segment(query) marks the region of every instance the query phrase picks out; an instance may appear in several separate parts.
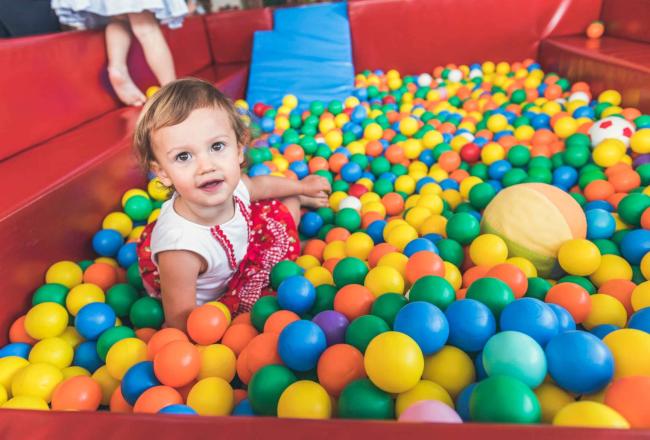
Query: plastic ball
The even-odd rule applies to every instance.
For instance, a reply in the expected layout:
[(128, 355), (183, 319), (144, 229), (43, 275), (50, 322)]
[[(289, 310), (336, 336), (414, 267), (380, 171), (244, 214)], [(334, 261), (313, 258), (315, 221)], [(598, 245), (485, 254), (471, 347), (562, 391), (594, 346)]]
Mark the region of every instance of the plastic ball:
[(411, 337), (402, 333), (390, 331), (380, 334), (371, 341), (366, 350), (364, 357), (364, 365), (369, 378), (379, 388), (390, 393), (398, 393), (406, 391), (414, 386), (420, 380), (424, 366), (424, 361), (421, 349)]
[(530, 387), (535, 389), (543, 381), (547, 371), (546, 359), (543, 350), (536, 341), (526, 334), (515, 331), (503, 331), (490, 338), (483, 349), (482, 356), (484, 368), (489, 376), (504, 375), (518, 379)]
[(624, 258), (630, 263), (636, 265), (640, 264), (644, 256), (650, 252), (650, 231), (643, 229), (629, 231), (623, 238), (620, 244), (621, 252)]
[(284, 390), (278, 402), (278, 417), (283, 418), (325, 419), (331, 418), (332, 409), (330, 397), (322, 386), (318, 383), (306, 380), (302, 380), (293, 383)]
[(585, 276), (589, 275), (597, 270), (601, 262), (601, 252), (595, 244), (585, 239), (574, 239), (566, 242), (561, 245), (558, 251), (558, 261), (563, 270), (572, 275)]
[(195, 410), (188, 406), (183, 404), (173, 404), (164, 407), (158, 411), (158, 414), (165, 414), (186, 415), (196, 415), (198, 414)]
[(345, 338), (346, 343), (353, 346), (363, 353), (366, 351), (368, 345), (374, 337), (391, 329), (384, 320), (374, 315), (365, 315), (354, 319), (346, 329)]
[(109, 350), (106, 356), (106, 367), (111, 376), (117, 379), (121, 380), (124, 375), (129, 368), (138, 363), (146, 360), (147, 356), (147, 347), (145, 343), (139, 339), (135, 338), (125, 338), (115, 343)]
[(627, 377), (615, 380), (606, 390), (604, 403), (616, 411), (626, 419), (632, 428), (646, 428), (650, 427), (650, 413), (648, 403), (650, 384), (650, 378), (646, 376), (635, 376), (633, 377)]
[(102, 303), (105, 301), (105, 295), (102, 289), (97, 285), (90, 283), (83, 283), (72, 288), (68, 293), (66, 300), (66, 307), (72, 316), (76, 316), (81, 308), (88, 304), (97, 302)]
[(178, 340), (170, 342), (161, 348), (155, 356), (153, 360), (153, 366), (156, 377), (162, 384), (176, 388), (184, 386), (196, 379), (201, 369), (201, 355), (195, 346), (191, 342)]
[(355, 380), (365, 378), (366, 375), (363, 364), (363, 356), (361, 352), (353, 346), (346, 344), (337, 344), (328, 348), (322, 355), (318, 362), (317, 373), (319, 382), (327, 391), (331, 396), (338, 397), (344, 388), (351, 382)]
[(449, 344), (457, 347), (466, 352), (476, 352), (482, 350), (485, 344), (496, 331), (496, 322), (493, 314), (487, 306), (480, 302), (472, 299), (465, 299), (452, 303), (445, 312), (449, 326)]
[(440, 350), (447, 341), (449, 334), (449, 329), (446, 317), (442, 311), (431, 303), (426, 302), (415, 301), (404, 306), (398, 313), (395, 319), (394, 326), (395, 331), (401, 332), (411, 337), (418, 345), (424, 355), (430, 355)]
[(73, 361), (73, 365), (82, 367), (90, 372), (94, 372), (102, 365), (102, 361), (97, 352), (96, 341), (86, 341), (79, 344), (75, 349)]
[(623, 416), (622, 416), (613, 409), (601, 403), (589, 401), (572, 402), (558, 411), (553, 420), (553, 426), (562, 426), (602, 428), (629, 428), (630, 426)]
[(299, 231), (305, 236), (310, 238), (316, 236), (323, 225), (323, 220), (317, 213), (313, 212), (307, 212), (301, 219), (299, 227)]
[(450, 283), (445, 279), (439, 276), (426, 275), (416, 280), (408, 293), (409, 300), (414, 301), (424, 301), (432, 304), (444, 311), (455, 301), (456, 297), (454, 289)]
[(362, 260), (354, 257), (348, 257), (339, 261), (334, 268), (333, 275), (334, 281), (337, 287), (341, 288), (350, 284), (363, 284), (366, 276), (368, 272), (368, 268)]
[(259, 415), (273, 416), (277, 416), (277, 406), (281, 395), (288, 386), (297, 381), (296, 377), (290, 370), (283, 366), (279, 365), (270, 365), (263, 367), (254, 374), (249, 384), (249, 399), (254, 412)]
[(77, 411), (81, 410), (92, 411), (96, 411), (101, 403), (102, 393), (99, 384), (89, 377), (85, 376), (76, 376), (65, 380), (58, 385), (52, 396), (52, 410), (73, 410)]
[(411, 405), (402, 412), (398, 420), (401, 422), (422, 422), (445, 423), (462, 423), (462, 420), (458, 413), (447, 405), (437, 400), (423, 400)]
[(230, 415), (234, 406), (234, 397), (233, 390), (230, 384), (223, 379), (218, 377), (210, 377), (198, 381), (191, 389), (187, 398), (187, 405), (201, 415), (216, 416), (223, 416)]
[(602, 209), (592, 209), (586, 212), (587, 226), (587, 236), (590, 240), (608, 238), (615, 232), (616, 226), (614, 217), (608, 212)]
[(447, 345), (435, 354), (431, 356), (425, 357), (425, 364), (422, 378), (433, 382), (443, 387), (449, 394), (452, 398), (456, 398), (461, 391), (475, 380), (475, 369), (472, 359), (464, 352), (458, 348), (453, 346)]
[(505, 262), (508, 256), (508, 249), (506, 243), (499, 236), (492, 234), (479, 235), (475, 240), (473, 240), (469, 248), (470, 257), (475, 264), (478, 265), (492, 266), (501, 263)]
[(621, 329), (609, 333), (602, 341), (609, 349), (613, 355), (614, 363), (614, 378), (619, 378), (633, 376), (650, 376), (650, 334), (636, 329)]
[(187, 327), (187, 331), (190, 337), (197, 343), (203, 345), (207, 345), (215, 343), (222, 338), (228, 326), (227, 318), (223, 312), (218, 308), (205, 303), (191, 312), (188, 318)]
[(325, 334), (326, 340), (328, 346), (344, 342), (346, 329), (348, 328), (349, 320), (342, 313), (332, 310), (326, 310), (317, 314), (312, 321), (318, 325)]
[(277, 293), (278, 303), (283, 309), (290, 310), (296, 313), (301, 314), (311, 309), (314, 303), (316, 296), (316, 292), (314, 287), (311, 282), (302, 276), (293, 276), (286, 279), (279, 285)]
[(31, 308), (26, 315), (24, 323), (25, 329), (28, 335), (35, 339), (42, 339), (59, 336), (64, 332), (68, 324), (68, 314), (65, 308), (56, 303), (46, 302), (37, 305)]
[(610, 116), (595, 122), (590, 128), (588, 133), (591, 139), (591, 144), (594, 148), (607, 139), (612, 139), (620, 141), (623, 143), (625, 147), (629, 146), (631, 136), (634, 134), (635, 129), (633, 124), (623, 118), (614, 116)]
[(394, 419), (394, 405), (392, 397), (387, 393), (376, 386), (369, 379), (359, 379), (348, 384), (341, 393), (338, 403), (338, 413), (339, 417), (349, 419)]
[(93, 236), (92, 243), (93, 248), (96, 253), (102, 256), (106, 256), (111, 257), (116, 256), (123, 243), (123, 238), (119, 231), (111, 229), (102, 229)]
[(29, 359), (30, 363), (47, 363), (61, 369), (65, 368), (71, 365), (74, 354), (73, 348), (66, 342), (62, 339), (57, 337), (47, 338), (40, 341), (33, 346), (29, 354)]
[(398, 417), (410, 406), (420, 401), (429, 400), (433, 400), (441, 402), (445, 404), (449, 407), (453, 407), (453, 401), (448, 392), (438, 384), (428, 380), (421, 380), (411, 389), (398, 395), (396, 401), (395, 410)]
[(280, 335), (278, 342), (278, 353), (283, 362), (290, 368), (297, 371), (307, 371), (316, 367), (318, 359), (326, 347), (326, 338), (324, 333), (318, 325), (309, 321), (302, 320), (293, 322), (286, 326)]
[(130, 320), (133, 325), (138, 328), (148, 328), (159, 329), (162, 325), (164, 321), (164, 316), (161, 301), (155, 298), (145, 296), (135, 301), (132, 306), (129, 315)]
[(108, 305), (104, 303), (91, 303), (82, 307), (77, 314), (75, 321), (75, 326), (80, 335), (89, 340), (95, 340), (105, 331), (111, 328), (115, 325), (116, 315), (112, 308)]
[(619, 300), (610, 295), (604, 294), (595, 294), (590, 296), (591, 302), (591, 309), (589, 314), (582, 324), (585, 329), (590, 330), (599, 325), (610, 324), (620, 327), (625, 326), (628, 318), (626, 309)]
[(403, 294), (405, 285), (404, 280), (400, 272), (394, 268), (387, 266), (379, 266), (370, 270), (366, 276), (363, 284), (377, 297), (389, 293), (394, 293)]
[(411, 283), (415, 283), (419, 279), (425, 276), (445, 276), (445, 267), (442, 258), (435, 253), (430, 251), (419, 251), (411, 256), (406, 263), (405, 272), (406, 279)]
[(470, 299), (474, 299), (483, 303), (491, 310), (495, 317), (499, 317), (503, 309), (510, 303), (515, 300), (512, 290), (507, 284), (502, 281), (495, 278), (482, 278), (475, 281), (467, 290), (466, 298)]
[(69, 289), (81, 283), (83, 275), (82, 269), (75, 263), (71, 261), (60, 261), (49, 267), (46, 273), (45, 278), (46, 283), (57, 284), (63, 285)]
[(559, 323), (557, 317), (550, 306), (539, 300), (534, 298), (522, 298), (511, 303), (505, 307), (500, 317), (500, 327), (502, 331), (516, 331), (527, 335), (534, 339), (541, 347), (545, 347), (550, 339), (560, 332)]
[(106, 303), (112, 307), (116, 315), (120, 317), (128, 316), (130, 310), (133, 304), (139, 297), (137, 290), (132, 285), (124, 283), (116, 284), (109, 288), (106, 293)]
[(51, 401), (52, 395), (57, 386), (62, 382), (63, 376), (60, 370), (56, 367), (52, 365), (43, 363), (33, 363), (19, 370), (14, 376), (11, 385), (11, 392), (14, 397), (23, 396), (28, 396), (42, 399), (48, 403)]
[(105, 361), (108, 352), (115, 343), (123, 339), (135, 337), (135, 332), (131, 328), (124, 326), (116, 326), (103, 332), (97, 341), (96, 349), (101, 360)]
[(522, 382), (510, 376), (497, 375), (486, 379), (480, 382), (475, 386), (470, 399), (470, 408), (471, 420), (476, 422), (517, 423), (538, 423), (541, 418), (541, 409), (538, 399), (531, 389)]
[(60, 284), (44, 284), (37, 289), (32, 297), (32, 305), (39, 304), (45, 302), (55, 302), (61, 305), (65, 305), (65, 298), (68, 292), (68, 288)]
[(575, 401), (574, 397), (570, 394), (556, 385), (549, 383), (542, 383), (539, 387), (534, 390), (540, 404), (542, 413), (542, 423), (551, 423), (557, 412), (565, 406)]
[(11, 409), (34, 410), (42, 410), (47, 411), (50, 409), (48, 403), (44, 399), (37, 397), (25, 395), (23, 396), (16, 396), (3, 403), (0, 407), (4, 409)]
[(10, 343), (1, 348), (0, 349), (0, 359), (11, 356), (21, 357), (22, 358), (27, 359), (27, 358), (32, 347), (30, 344), (24, 343)]
[(466, 245), (472, 242), (479, 234), (480, 230), (480, 226), (478, 221), (475, 217), (468, 213), (456, 213), (448, 221), (446, 228), (446, 233), (449, 238), (456, 241), (462, 245)]

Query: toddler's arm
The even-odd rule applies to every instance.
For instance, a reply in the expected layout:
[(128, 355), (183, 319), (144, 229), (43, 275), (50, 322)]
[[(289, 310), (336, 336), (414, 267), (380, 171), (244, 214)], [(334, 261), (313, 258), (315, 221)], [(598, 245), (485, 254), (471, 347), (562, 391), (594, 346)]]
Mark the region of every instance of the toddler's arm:
[(157, 257), (159, 266), (162, 301), (167, 326), (185, 330), (189, 313), (196, 307), (196, 282), (202, 268), (203, 262), (201, 258), (193, 252), (181, 250), (160, 252)]
[(318, 198), (326, 197), (331, 191), (331, 187), (327, 179), (321, 176), (315, 175), (310, 175), (299, 181), (282, 177), (274, 176), (258, 176), (250, 178), (247, 176), (242, 176), (251, 196), (251, 201), (279, 198), (280, 199), (293, 196), (300, 196), (300, 195)]

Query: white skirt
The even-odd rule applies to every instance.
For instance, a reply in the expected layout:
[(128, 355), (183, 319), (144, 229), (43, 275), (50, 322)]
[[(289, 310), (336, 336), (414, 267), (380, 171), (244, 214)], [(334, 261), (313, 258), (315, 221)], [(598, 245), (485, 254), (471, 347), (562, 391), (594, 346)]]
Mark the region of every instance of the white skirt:
[(183, 18), (189, 12), (185, 0), (51, 0), (51, 6), (58, 16), (61, 23), (78, 29), (92, 29), (101, 27), (106, 25), (112, 16), (149, 11), (153, 13), (159, 22), (173, 29), (182, 26)]

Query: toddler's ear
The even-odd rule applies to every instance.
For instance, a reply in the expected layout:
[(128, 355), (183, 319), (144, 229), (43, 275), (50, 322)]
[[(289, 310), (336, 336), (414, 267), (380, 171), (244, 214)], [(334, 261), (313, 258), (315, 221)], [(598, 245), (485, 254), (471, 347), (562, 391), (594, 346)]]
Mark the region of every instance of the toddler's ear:
[(245, 160), (244, 153), (244, 148), (243, 146), (239, 146), (239, 153), (238, 155), (239, 159), (239, 163), (240, 165), (244, 163), (244, 158)]
[(167, 187), (171, 187), (173, 185), (171, 181), (171, 180), (167, 174), (160, 166), (156, 161), (152, 161), (150, 164), (151, 169), (156, 175), (163, 185)]

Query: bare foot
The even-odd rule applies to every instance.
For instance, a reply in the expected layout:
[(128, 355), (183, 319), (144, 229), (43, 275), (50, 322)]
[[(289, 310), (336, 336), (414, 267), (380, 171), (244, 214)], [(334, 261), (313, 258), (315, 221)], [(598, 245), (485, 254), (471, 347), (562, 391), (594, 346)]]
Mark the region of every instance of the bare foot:
[(108, 75), (112, 86), (118, 97), (124, 104), (134, 106), (142, 106), (146, 101), (146, 97), (138, 88), (129, 76), (128, 72), (124, 69), (109, 67), (108, 69)]
[(299, 199), (301, 207), (314, 208), (328, 207), (329, 202), (327, 197), (315, 197), (300, 195)]

